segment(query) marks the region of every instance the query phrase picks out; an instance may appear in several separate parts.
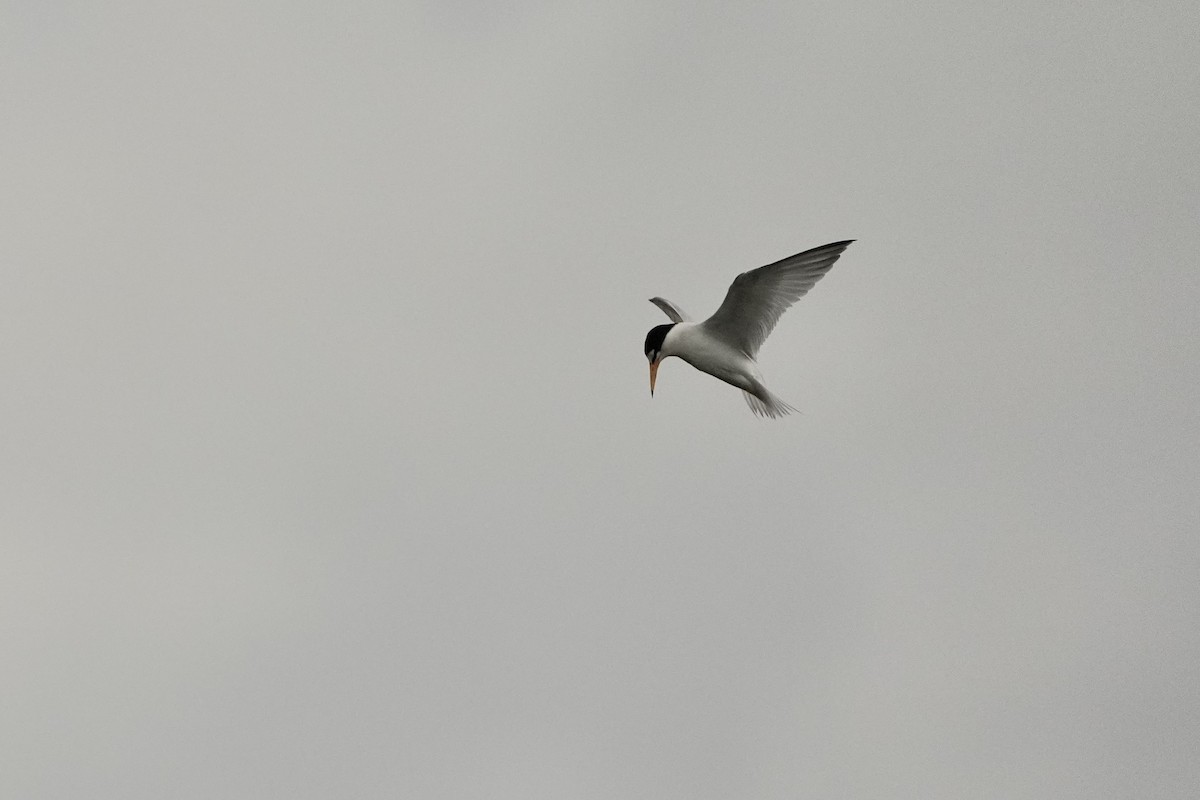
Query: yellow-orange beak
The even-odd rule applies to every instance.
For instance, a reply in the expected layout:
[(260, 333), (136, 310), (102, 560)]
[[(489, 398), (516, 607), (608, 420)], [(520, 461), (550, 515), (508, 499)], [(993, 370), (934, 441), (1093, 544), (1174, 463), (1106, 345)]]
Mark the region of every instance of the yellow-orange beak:
[(650, 388), (651, 394), (653, 398), (655, 386), (656, 377), (660, 361), (656, 360), (649, 363)]

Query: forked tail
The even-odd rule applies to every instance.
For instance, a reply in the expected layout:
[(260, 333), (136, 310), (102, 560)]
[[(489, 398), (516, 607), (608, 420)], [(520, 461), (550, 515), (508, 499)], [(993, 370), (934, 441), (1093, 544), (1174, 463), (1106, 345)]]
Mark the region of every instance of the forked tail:
[(759, 383), (757, 395), (743, 390), (745, 399), (750, 408), (756, 415), (773, 419), (784, 416), (797, 410), (771, 393)]

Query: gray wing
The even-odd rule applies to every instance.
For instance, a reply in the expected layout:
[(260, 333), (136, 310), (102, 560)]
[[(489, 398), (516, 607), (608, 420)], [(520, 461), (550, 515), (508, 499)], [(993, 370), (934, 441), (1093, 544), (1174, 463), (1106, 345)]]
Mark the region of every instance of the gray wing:
[(650, 298), (650, 302), (654, 304), (662, 310), (675, 323), (690, 321), (690, 316), (672, 302), (660, 297)]
[(740, 274), (733, 282), (720, 308), (701, 324), (713, 335), (738, 348), (752, 358), (773, 329), (783, 312), (808, 292), (817, 281), (826, 274), (843, 252), (855, 240), (847, 240), (829, 244), (800, 253), (763, 267)]

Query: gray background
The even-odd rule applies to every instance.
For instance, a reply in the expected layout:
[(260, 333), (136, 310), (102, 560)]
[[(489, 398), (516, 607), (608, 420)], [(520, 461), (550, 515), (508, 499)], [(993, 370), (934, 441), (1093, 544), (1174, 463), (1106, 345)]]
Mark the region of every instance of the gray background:
[[(432, 3), (8, 3), (0, 30), (2, 96), (0, 558), (0, 795), (16, 798), (1103, 798), (1184, 798), (1200, 794), (1200, 409), (1200, 230), (1200, 12), (1195, 2), (961, 4)], [(774, 423), (753, 418), (737, 391), (671, 360), (651, 401), (641, 339), (663, 316), (645, 299), (658, 293), (706, 316), (736, 273), (841, 237), (860, 240), (778, 328), (761, 355), (770, 387), (805, 413)]]

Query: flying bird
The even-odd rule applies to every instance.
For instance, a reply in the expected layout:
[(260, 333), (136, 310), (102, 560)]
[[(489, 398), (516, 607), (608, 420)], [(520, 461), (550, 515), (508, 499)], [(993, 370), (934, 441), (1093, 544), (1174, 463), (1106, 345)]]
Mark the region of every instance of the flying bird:
[(757, 352), (785, 310), (806, 294), (818, 280), (826, 274), (854, 239), (821, 246), (741, 274), (734, 279), (722, 304), (712, 316), (696, 324), (675, 304), (658, 296), (649, 300), (663, 310), (673, 323), (653, 327), (646, 336), (644, 350), (649, 363), (650, 389), (653, 397), (658, 368), (664, 358), (677, 356), (697, 369), (741, 389), (750, 408), (757, 415), (776, 418), (797, 410), (771, 393), (763, 383), (756, 359)]

